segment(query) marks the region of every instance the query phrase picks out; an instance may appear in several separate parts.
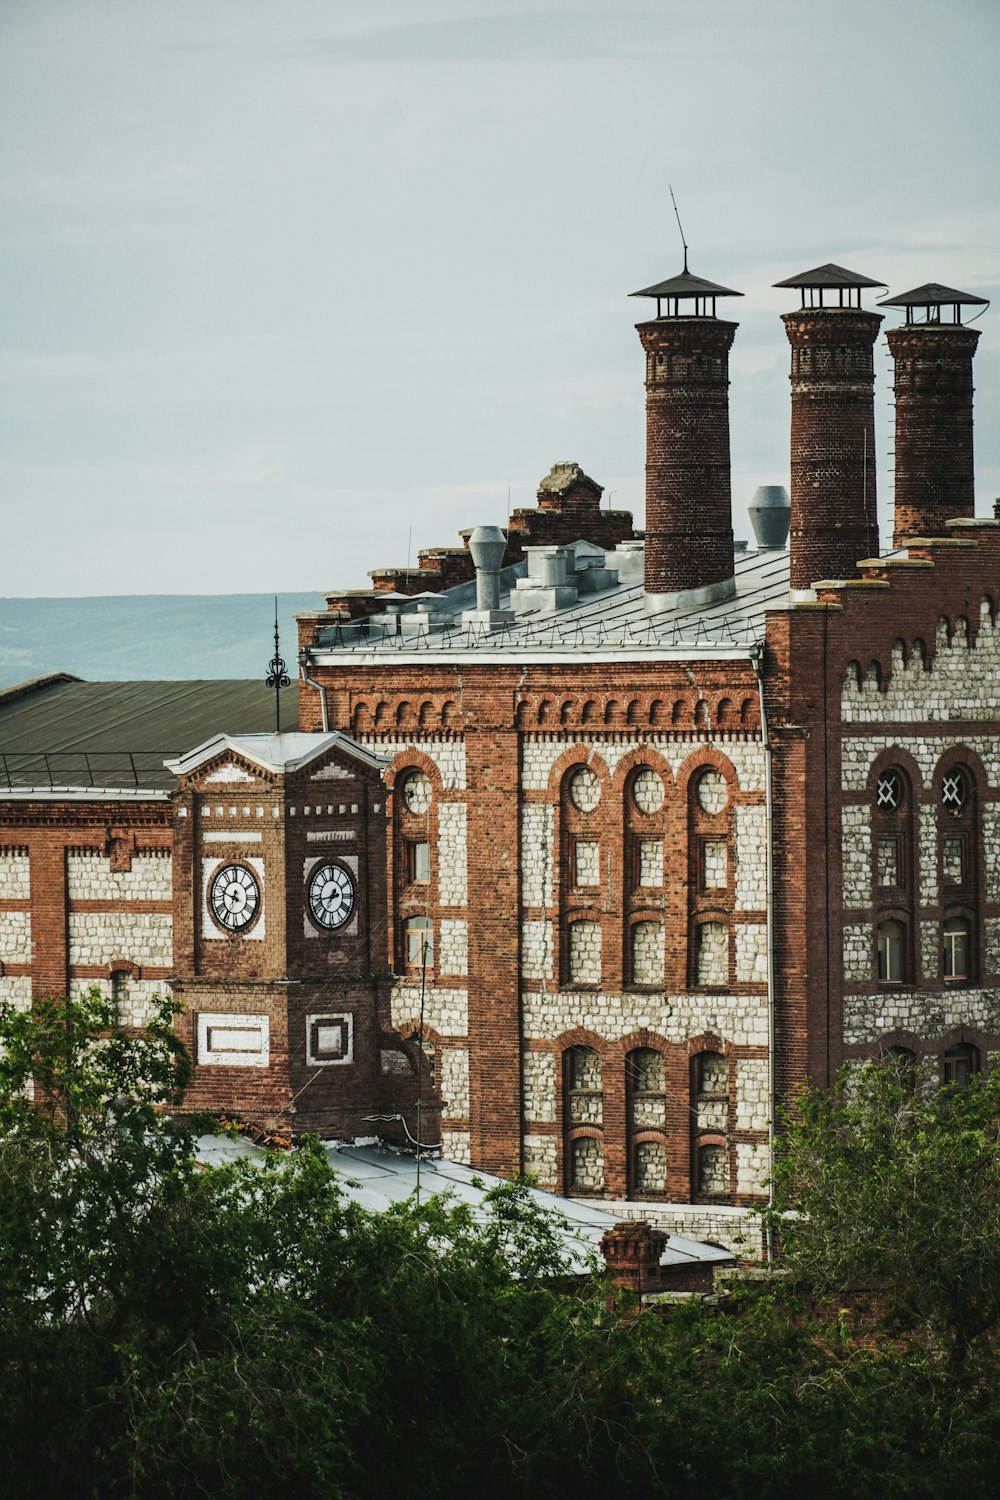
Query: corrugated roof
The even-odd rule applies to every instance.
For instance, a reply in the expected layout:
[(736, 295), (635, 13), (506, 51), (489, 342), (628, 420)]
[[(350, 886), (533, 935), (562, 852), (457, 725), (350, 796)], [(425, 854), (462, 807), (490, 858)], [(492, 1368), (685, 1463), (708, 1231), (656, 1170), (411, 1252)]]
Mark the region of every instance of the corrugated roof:
[[(265, 732), (274, 722), (274, 694), (259, 680), (85, 682), (57, 674), (15, 687), (0, 696), (0, 787), (84, 787), (172, 789), (176, 779), (163, 766), (165, 758), (178, 756), (220, 731), (235, 734)], [(298, 689), (295, 683), (281, 693), (281, 727), (284, 732), (298, 729)]]

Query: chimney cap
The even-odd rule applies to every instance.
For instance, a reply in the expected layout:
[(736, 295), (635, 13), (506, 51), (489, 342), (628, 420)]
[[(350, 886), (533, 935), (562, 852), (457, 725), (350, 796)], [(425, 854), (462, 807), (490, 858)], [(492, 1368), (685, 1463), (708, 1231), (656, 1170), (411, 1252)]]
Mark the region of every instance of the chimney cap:
[(940, 312), (941, 306), (951, 306), (953, 310), (953, 323), (961, 322), (959, 309), (963, 306), (976, 306), (985, 307), (989, 305), (989, 299), (948, 287), (939, 283), (929, 282), (908, 292), (880, 300), (878, 305), (884, 307), (901, 307), (906, 309), (906, 323), (914, 323), (913, 308), (926, 308), (927, 312), (925, 322), (932, 323), (941, 323)]
[(775, 288), (822, 289), (871, 288), (876, 287), (887, 288), (887, 284), (848, 270), (834, 263), (827, 263), (811, 270), (802, 272), (773, 284)]
[[(668, 299), (667, 316), (715, 317), (715, 301), (717, 297), (744, 296), (744, 294), (690, 273), (687, 269), (685, 255), (685, 268), (680, 274), (630, 294), (633, 297), (650, 297), (657, 301), (657, 318), (661, 318), (661, 300)], [(681, 301), (694, 301), (694, 314), (680, 314)], [(711, 301), (711, 312), (707, 306)]]

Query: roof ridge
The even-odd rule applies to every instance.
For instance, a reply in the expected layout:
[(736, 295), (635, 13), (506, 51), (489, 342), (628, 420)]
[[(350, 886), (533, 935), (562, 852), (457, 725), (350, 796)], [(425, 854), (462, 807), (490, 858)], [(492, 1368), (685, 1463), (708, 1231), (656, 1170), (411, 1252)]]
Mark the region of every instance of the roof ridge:
[(73, 674), (57, 671), (40, 675), (13, 685), (5, 689), (0, 689), (0, 706), (13, 702), (19, 699), (62, 683), (81, 682), (86, 680)]

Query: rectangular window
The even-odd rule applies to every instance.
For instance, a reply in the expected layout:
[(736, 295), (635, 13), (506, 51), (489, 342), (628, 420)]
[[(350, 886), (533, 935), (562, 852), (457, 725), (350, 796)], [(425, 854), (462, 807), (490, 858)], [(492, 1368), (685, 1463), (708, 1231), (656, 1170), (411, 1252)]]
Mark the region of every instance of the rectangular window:
[(406, 848), (406, 878), (408, 883), (426, 883), (430, 877), (430, 843), (425, 841), (407, 841)]
[(406, 964), (409, 969), (419, 969), (425, 966), (432, 967), (434, 959), (434, 950), (433, 927), (430, 919), (425, 917), (414, 917), (407, 920), (405, 924), (405, 956)]
[(943, 934), (943, 974), (946, 981), (962, 981), (970, 978), (970, 933), (969, 924), (963, 919), (951, 919), (945, 923)]
[(661, 839), (647, 838), (636, 838), (633, 844), (633, 884), (637, 887), (661, 887), (663, 883), (663, 848)]
[(600, 879), (599, 843), (594, 840), (576, 839), (573, 848), (574, 863), (573, 882), (578, 887), (591, 887), (599, 885)]
[(898, 922), (890, 920), (880, 924), (877, 931), (878, 978), (881, 983), (896, 984), (903, 983), (903, 973), (904, 934), (902, 925)]
[(728, 879), (727, 845), (724, 840), (704, 840), (701, 847), (702, 889), (725, 889)]
[(894, 838), (878, 839), (878, 883), (880, 887), (898, 887), (900, 883), (899, 876), (899, 853), (898, 840)]

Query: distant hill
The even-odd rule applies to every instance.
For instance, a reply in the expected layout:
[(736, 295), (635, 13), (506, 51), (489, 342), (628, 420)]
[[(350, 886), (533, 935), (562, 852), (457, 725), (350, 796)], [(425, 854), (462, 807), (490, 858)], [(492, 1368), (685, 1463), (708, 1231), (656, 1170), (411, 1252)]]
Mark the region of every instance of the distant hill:
[[(0, 599), (0, 688), (52, 671), (64, 671), (90, 680), (218, 678), (253, 678), (265, 676), (273, 651), (274, 596), (264, 594), (173, 595)], [(278, 595), (282, 655), (294, 676), (298, 636), (291, 616), (297, 611), (323, 609), (323, 597), (318, 591)]]

